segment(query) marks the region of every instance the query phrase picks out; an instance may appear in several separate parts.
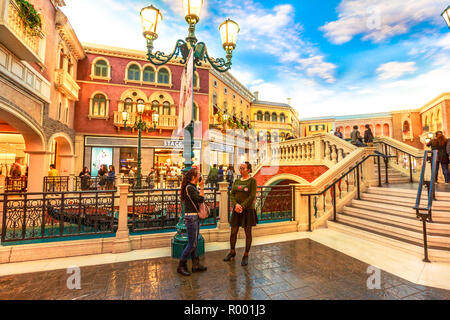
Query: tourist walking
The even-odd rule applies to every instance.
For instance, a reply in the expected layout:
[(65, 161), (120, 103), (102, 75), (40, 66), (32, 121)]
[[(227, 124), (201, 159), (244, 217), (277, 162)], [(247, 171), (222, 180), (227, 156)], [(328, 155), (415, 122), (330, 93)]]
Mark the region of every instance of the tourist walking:
[(152, 167), (146, 178), (146, 182), (149, 189), (154, 189), (155, 181), (155, 171), (153, 167)]
[(221, 165), (219, 166), (218, 175), (218, 182), (223, 182), (224, 180), (224, 174), (223, 165)]
[(107, 165), (102, 164), (100, 167), (100, 169), (98, 172), (98, 189), (100, 190), (104, 190), (105, 188), (106, 183), (107, 179), (108, 170), (106, 166)]
[(226, 181), (228, 182), (229, 186), (229, 188), (231, 188), (233, 184), (234, 180), (234, 168), (233, 166), (229, 166), (227, 169), (226, 174)]
[(439, 173), (439, 167), (443, 168), (442, 169), (443, 175), (444, 175), (445, 183), (449, 183), (450, 179), (448, 170), (449, 160), (449, 155), (447, 152), (448, 146), (448, 142), (444, 135), (443, 135), (442, 131), (437, 131), (435, 139), (433, 139), (426, 145), (431, 147), (432, 150), (438, 150), (437, 157), (437, 163), (435, 179), (437, 183), (438, 171)]
[(335, 132), (334, 131), (334, 135), (342, 139), (343, 139), (343, 134), (340, 130), (340, 128), (337, 128)]
[[(184, 205), (185, 210), (184, 217), (184, 223), (186, 227), (188, 238), (188, 243), (181, 256), (177, 271), (179, 273), (185, 276), (189, 276), (190, 274), (187, 268), (187, 261), (190, 256), (192, 259), (192, 271), (193, 273), (207, 270), (207, 268), (200, 264), (197, 249), (199, 232), (200, 226), (199, 222), (198, 211), (200, 204), (204, 202), (204, 180), (199, 181), (200, 174), (196, 168), (191, 168), (186, 174), (183, 179), (181, 187), (181, 200)], [(197, 184), (199, 184), (200, 190), (197, 189)]]
[(367, 144), (368, 147), (373, 147), (373, 143), (374, 137), (369, 125), (367, 123), (365, 126), (366, 129), (364, 133), (364, 143)]
[(363, 147), (364, 145), (362, 142), (362, 138), (357, 126), (356, 124), (353, 128), (353, 130), (351, 133), (351, 142), (352, 144), (357, 146), (358, 147)]
[(109, 165), (109, 170), (107, 175), (107, 179), (106, 188), (108, 190), (112, 190), (114, 189), (115, 175), (115, 169), (113, 165)]
[(255, 208), (255, 203), (257, 184), (256, 179), (250, 176), (252, 169), (250, 162), (245, 162), (238, 167), (241, 175), (241, 179), (236, 179), (231, 190), (231, 198), (233, 210), (230, 223), (231, 227), (230, 244), (230, 252), (224, 259), (224, 261), (229, 261), (236, 256), (235, 248), (239, 227), (243, 227), (246, 235), (246, 242), (244, 255), (241, 262), (242, 267), (248, 265), (248, 255), (251, 247), (252, 239), (252, 227), (258, 223), (258, 219)]
[(54, 164), (51, 164), (50, 167), (48, 174), (49, 192), (55, 192), (56, 190), (56, 180), (59, 175), (59, 173)]
[(207, 178), (207, 182), (211, 188), (218, 188), (218, 173), (217, 164), (214, 164), (212, 168), (211, 167)]
[(82, 173), (81, 171), (79, 175), (81, 182), (81, 190), (89, 190), (90, 186), (90, 173), (87, 167), (84, 167)]

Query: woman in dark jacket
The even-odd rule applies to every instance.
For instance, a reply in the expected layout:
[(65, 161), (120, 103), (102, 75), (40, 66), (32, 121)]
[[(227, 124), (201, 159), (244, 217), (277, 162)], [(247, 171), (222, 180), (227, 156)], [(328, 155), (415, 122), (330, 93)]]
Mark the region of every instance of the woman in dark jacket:
[(244, 255), (241, 262), (242, 267), (248, 265), (248, 255), (251, 247), (252, 239), (252, 227), (258, 223), (258, 219), (255, 208), (255, 204), (257, 184), (256, 179), (250, 176), (252, 169), (250, 162), (244, 162), (239, 168), (241, 174), (241, 178), (235, 180), (231, 190), (231, 198), (233, 210), (230, 223), (231, 227), (230, 244), (230, 252), (224, 259), (224, 261), (229, 261), (236, 256), (235, 248), (239, 227), (243, 227), (246, 235), (246, 242)]
[[(192, 273), (207, 270), (207, 268), (200, 264), (197, 249), (199, 230), (200, 229), (199, 222), (198, 211), (200, 204), (204, 202), (204, 180), (199, 181), (200, 174), (196, 168), (192, 168), (186, 173), (183, 179), (181, 187), (181, 200), (184, 205), (185, 210), (184, 217), (184, 222), (187, 230), (188, 238), (188, 243), (181, 256), (177, 271), (179, 273), (185, 276), (189, 276), (190, 274), (187, 269), (187, 261), (190, 255), (192, 258)], [(198, 183), (200, 187), (200, 192), (196, 186)]]
[(82, 172), (80, 172), (79, 176), (81, 180), (81, 190), (89, 190), (90, 178), (90, 173), (87, 167), (84, 167)]
[(450, 180), (448, 169), (449, 161), (449, 156), (446, 149), (447, 144), (447, 140), (443, 134), (442, 131), (437, 131), (436, 134), (436, 138), (430, 141), (427, 145), (427, 146), (431, 146), (432, 150), (438, 150), (437, 159), (437, 166), (435, 179), (437, 183), (437, 178), (439, 170), (439, 164), (442, 168), (443, 173), (445, 180), (445, 182), (449, 184)]
[(364, 133), (364, 143), (368, 145), (369, 147), (373, 147), (373, 143), (374, 137), (369, 125), (367, 123), (365, 126), (366, 129)]

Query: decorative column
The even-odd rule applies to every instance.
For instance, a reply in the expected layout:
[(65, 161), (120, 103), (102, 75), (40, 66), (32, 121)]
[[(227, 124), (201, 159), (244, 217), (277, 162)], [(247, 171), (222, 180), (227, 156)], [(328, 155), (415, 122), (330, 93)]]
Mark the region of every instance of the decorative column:
[(230, 228), (228, 218), (228, 205), (229, 201), (228, 196), (228, 182), (218, 182), (219, 188), (219, 218), (218, 229), (225, 230), (231, 229)]
[(112, 249), (112, 253), (118, 253), (127, 252), (131, 251), (131, 242), (129, 236), (129, 232), (127, 220), (128, 220), (128, 202), (127, 204), (128, 196), (129, 184), (120, 184), (118, 186), (120, 198), (119, 203), (119, 216), (118, 229), (116, 233), (116, 237), (114, 241)]

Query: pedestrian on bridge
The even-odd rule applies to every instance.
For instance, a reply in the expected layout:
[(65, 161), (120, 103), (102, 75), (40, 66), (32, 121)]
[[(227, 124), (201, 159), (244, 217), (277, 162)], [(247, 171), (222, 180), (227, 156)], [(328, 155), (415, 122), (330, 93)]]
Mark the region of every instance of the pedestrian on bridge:
[(436, 170), (435, 181), (437, 182), (438, 173), (441, 166), (444, 177), (446, 183), (450, 183), (450, 178), (448, 170), (449, 161), (448, 146), (448, 141), (444, 135), (442, 131), (436, 131), (436, 138), (431, 140), (426, 146), (431, 146), (431, 150), (438, 150), (437, 157), (437, 165)]

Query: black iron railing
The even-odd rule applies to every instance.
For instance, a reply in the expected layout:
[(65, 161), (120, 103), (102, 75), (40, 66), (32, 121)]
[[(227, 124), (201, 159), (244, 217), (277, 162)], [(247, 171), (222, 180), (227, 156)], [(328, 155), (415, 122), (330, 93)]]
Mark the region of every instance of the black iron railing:
[[(385, 158), (388, 162), (390, 158), (394, 160), (396, 165), (401, 167), (409, 171), (410, 182), (413, 182), (413, 174), (417, 172), (418, 168), (420, 168), (422, 158), (415, 155), (409, 152), (396, 147), (384, 141), (376, 141), (373, 143), (379, 146), (378, 152), (379, 152), (389, 157), (389, 159)], [(386, 161), (386, 171), (389, 164)]]
[[(128, 198), (130, 203), (128, 206), (128, 225), (131, 232), (138, 232), (171, 229), (175, 228), (180, 219), (181, 213), (181, 208), (180, 189), (140, 189), (136, 190), (131, 190)], [(210, 208), (210, 217), (201, 221), (200, 226), (216, 226), (219, 218), (219, 193), (217, 189), (205, 188), (205, 202)]]
[[(332, 206), (333, 210), (333, 221), (337, 221), (337, 198), (342, 199), (343, 193), (349, 193), (351, 188), (356, 189), (356, 199), (361, 200), (361, 183), (365, 178), (363, 167), (364, 163), (371, 158), (375, 158), (379, 168), (378, 173), (378, 178), (379, 186), (381, 186), (381, 171), (380, 169), (381, 159), (384, 158), (386, 164), (389, 158), (390, 157), (376, 151), (376, 153), (365, 157), (338, 178), (324, 188), (321, 192), (308, 194), (301, 194), (308, 197), (308, 230), (312, 231), (313, 216), (317, 220), (319, 217), (319, 212), (326, 213)], [(388, 172), (386, 169), (386, 182), (388, 182)]]
[(48, 177), (44, 177), (43, 190), (43, 192), (67, 192), (71, 189), (69, 189), (70, 181), (71, 176), (46, 176)]
[(11, 193), (12, 192), (26, 192), (27, 188), (27, 178), (26, 176), (22, 176), (17, 178), (10, 177), (6, 177), (5, 182), (5, 192)]
[[(259, 222), (293, 221), (295, 217), (293, 208), (294, 202), (294, 187), (287, 185), (259, 186), (257, 188), (255, 202), (255, 208)], [(231, 214), (234, 208), (233, 208), (231, 196), (231, 188), (228, 191), (228, 211), (229, 221), (231, 221)]]
[[(424, 256), (423, 262), (430, 262), (428, 258), (428, 250), (426, 222), (432, 222), (432, 204), (435, 197), (435, 188), (437, 168), (437, 150), (430, 151), (426, 150), (423, 157), (423, 162), (415, 206), (416, 214), (417, 218), (421, 220), (423, 225)], [(420, 206), (424, 184), (428, 189), (428, 199), (426, 208)], [(432, 163), (431, 164), (431, 172), (430, 181), (425, 181), (425, 177), (426, 167), (428, 162)]]
[(118, 216), (114, 202), (114, 191), (92, 192), (76, 192), (22, 193), (8, 193), (3, 195), (2, 230), (1, 238), (2, 242), (8, 242), (56, 238), (72, 237), (114, 233), (117, 226)]

